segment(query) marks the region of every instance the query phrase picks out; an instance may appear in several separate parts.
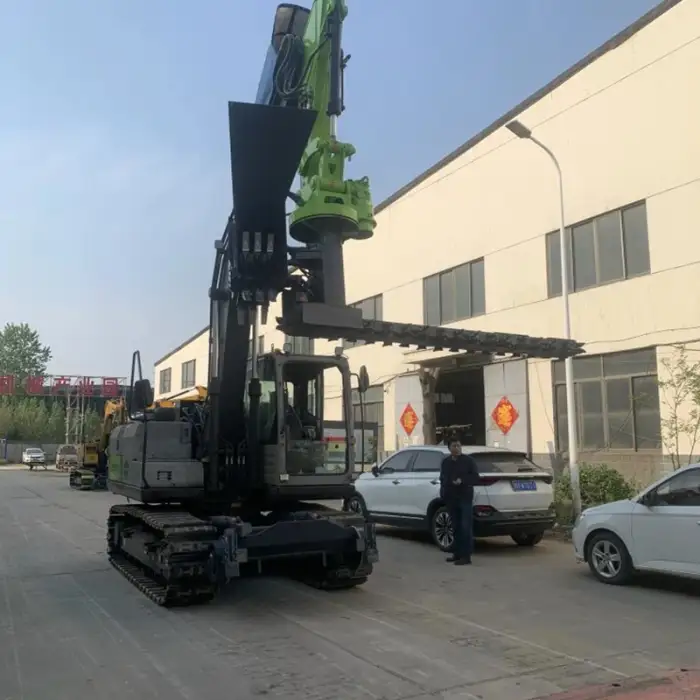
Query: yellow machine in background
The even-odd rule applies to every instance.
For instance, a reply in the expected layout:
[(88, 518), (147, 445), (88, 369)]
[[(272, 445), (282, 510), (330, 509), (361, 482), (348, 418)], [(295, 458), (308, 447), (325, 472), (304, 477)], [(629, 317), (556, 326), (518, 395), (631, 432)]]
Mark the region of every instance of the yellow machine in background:
[(105, 403), (104, 412), (100, 436), (97, 440), (82, 443), (78, 448), (80, 459), (79, 466), (71, 470), (69, 474), (70, 487), (81, 490), (104, 490), (107, 486), (107, 479), (106, 460), (104, 455), (108, 442), (111, 430), (118, 425), (126, 422), (127, 412), (125, 399), (121, 397), (114, 400), (109, 400)]
[[(83, 443), (78, 446), (79, 465), (70, 470), (69, 481), (71, 487), (80, 490), (103, 490), (107, 488), (107, 451), (111, 432), (117, 426), (127, 422), (129, 418), (127, 405), (124, 396), (114, 400), (109, 400), (105, 403), (103, 420), (100, 436), (98, 440)], [(156, 401), (151, 408), (173, 408), (182, 402), (195, 402), (204, 401), (207, 397), (207, 389), (197, 385), (192, 393), (185, 396), (177, 396)]]

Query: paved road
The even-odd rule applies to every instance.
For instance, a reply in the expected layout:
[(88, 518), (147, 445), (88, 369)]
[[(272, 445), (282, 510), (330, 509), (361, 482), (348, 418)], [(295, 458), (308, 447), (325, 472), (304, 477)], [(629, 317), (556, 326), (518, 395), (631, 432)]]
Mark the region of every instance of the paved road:
[(380, 538), (380, 563), (369, 583), (354, 591), (323, 593), (286, 580), (264, 579), (241, 581), (209, 606), (177, 611), (158, 609), (107, 565), (104, 554), (104, 524), (108, 506), (118, 500), (109, 494), (70, 491), (65, 474), (0, 471), (0, 700), (161, 700), (207, 700), (263, 698), (326, 700), (415, 700), (442, 699), (525, 700), (595, 683), (614, 683), (667, 668), (700, 665), (697, 624), (700, 614), (700, 585), (653, 580), (625, 589), (601, 586), (572, 562), (568, 545), (551, 540), (528, 552), (503, 541), (480, 545), (473, 567), (457, 568), (446, 564), (442, 555), (422, 538), (386, 534)]

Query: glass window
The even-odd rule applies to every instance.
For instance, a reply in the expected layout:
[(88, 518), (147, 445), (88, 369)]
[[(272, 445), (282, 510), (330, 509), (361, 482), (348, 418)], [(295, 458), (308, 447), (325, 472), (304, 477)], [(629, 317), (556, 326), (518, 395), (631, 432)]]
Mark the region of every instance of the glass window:
[[(597, 449), (605, 447), (616, 449), (659, 449), (661, 445), (661, 424), (657, 378), (656, 348), (642, 349), (588, 357), (574, 358), (573, 363), (579, 437), (579, 446), (583, 449)], [(566, 397), (564, 361), (555, 361), (553, 365), (555, 424), (558, 450), (567, 450)]]
[(659, 487), (656, 492), (659, 505), (683, 507), (693, 506), (700, 506), (700, 469), (693, 469), (673, 477)]
[(416, 457), (411, 471), (418, 472), (439, 472), (441, 468), (442, 462), (447, 455), (439, 451), (433, 450), (415, 450)]
[(628, 378), (607, 380), (605, 383), (607, 407), (608, 439), (608, 447), (622, 449), (634, 449), (634, 417), (632, 405), (631, 383)]
[(196, 361), (192, 360), (187, 362), (182, 363), (181, 372), (181, 388), (184, 389), (191, 387), (195, 385), (195, 371)]
[(560, 235), (558, 231), (553, 233), (547, 234), (546, 239), (547, 282), (548, 286), (548, 297), (559, 296), (562, 292), (561, 263), (561, 254)]
[(603, 356), (603, 372), (606, 377), (617, 376), (648, 375), (656, 373), (657, 363), (656, 352), (655, 348), (645, 348), (643, 349), (611, 354)]
[[(646, 203), (642, 202), (628, 207), (603, 214), (567, 230), (568, 236), (567, 256), (570, 274), (569, 291), (577, 291), (601, 284), (649, 273), (650, 269)], [(549, 297), (558, 296), (562, 290), (560, 255), (560, 241), (558, 232), (551, 232), (546, 235), (547, 288)]]
[(599, 217), (595, 221), (595, 228), (597, 248), (598, 272), (598, 284), (624, 279), (623, 249), (620, 212), (616, 211)]
[(440, 313), (441, 324), (447, 324), (457, 320), (456, 304), (455, 273), (453, 269), (440, 275), (440, 303), (441, 315)]
[(574, 288), (578, 290), (590, 287), (595, 286), (597, 281), (596, 275), (595, 252), (593, 233), (593, 223), (589, 222), (572, 228), (573, 265), (574, 263)]
[(622, 222), (623, 226), (627, 277), (645, 274), (650, 271), (650, 264), (646, 207), (646, 202), (622, 210)]
[(567, 422), (568, 418), (566, 398), (566, 388), (564, 384), (560, 384), (555, 387), (555, 413), (556, 435), (557, 443), (561, 451), (568, 450), (568, 431)]
[(413, 456), (413, 452), (409, 450), (403, 452), (399, 452), (390, 457), (380, 468), (380, 472), (389, 474), (391, 473), (407, 471), (410, 462)]
[(427, 326), (439, 326), (441, 322), (440, 315), (440, 287), (438, 275), (434, 275), (424, 279), (424, 289), (423, 293), (424, 311), (424, 321)]
[(159, 378), (159, 391), (161, 394), (165, 393), (169, 393), (171, 390), (171, 386), (172, 368), (167, 368), (160, 371)]
[(659, 390), (656, 376), (643, 376), (632, 378), (632, 390), (634, 406), (634, 429), (637, 449), (659, 449), (661, 445), (661, 435), (660, 412)]
[(592, 449), (601, 448), (605, 446), (604, 420), (601, 387), (601, 383), (597, 381), (591, 382), (582, 382), (576, 385), (580, 404), (581, 437), (580, 441), (583, 448)]
[(472, 456), (475, 460), (477, 464), (479, 473), (513, 473), (524, 472), (543, 471), (523, 455), (515, 453), (504, 453), (495, 452), (491, 453), (472, 453)]
[(471, 298), (472, 302), (471, 317), (485, 313), (485, 264), (483, 259), (474, 261), (470, 265), (471, 287)]
[[(597, 379), (602, 376), (601, 358), (596, 356), (592, 357), (586, 357), (574, 358), (572, 363), (574, 380)], [(564, 365), (563, 360), (560, 364)]]
[(456, 318), (460, 319), (472, 317), (472, 287), (470, 267), (469, 263), (458, 267), (454, 270), (455, 278), (456, 310)]

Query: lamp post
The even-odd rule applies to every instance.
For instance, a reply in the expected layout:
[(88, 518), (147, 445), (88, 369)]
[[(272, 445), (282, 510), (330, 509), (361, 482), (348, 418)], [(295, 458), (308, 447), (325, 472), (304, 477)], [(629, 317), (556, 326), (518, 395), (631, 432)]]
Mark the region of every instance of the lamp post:
[[(566, 234), (563, 181), (562, 172), (558, 161), (553, 152), (533, 135), (529, 129), (516, 119), (505, 125), (507, 129), (519, 138), (529, 140), (545, 152), (554, 164), (558, 176), (560, 221), (560, 254), (562, 293), (562, 301), (564, 309), (564, 327), (566, 339), (571, 339), (571, 326), (569, 296), (569, 289), (568, 240)], [(574, 516), (578, 516), (581, 511), (581, 500), (578, 461), (577, 421), (573, 377), (573, 358), (568, 356), (565, 360), (565, 376), (569, 462)]]

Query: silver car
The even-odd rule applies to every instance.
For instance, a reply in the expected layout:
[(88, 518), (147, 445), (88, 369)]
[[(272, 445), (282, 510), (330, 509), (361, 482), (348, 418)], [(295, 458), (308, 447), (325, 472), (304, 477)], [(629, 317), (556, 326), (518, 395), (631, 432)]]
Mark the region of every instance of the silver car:
[(35, 466), (40, 466), (47, 470), (46, 456), (43, 450), (39, 448), (26, 448), (22, 454), (22, 463), (28, 465), (30, 470), (33, 470)]

